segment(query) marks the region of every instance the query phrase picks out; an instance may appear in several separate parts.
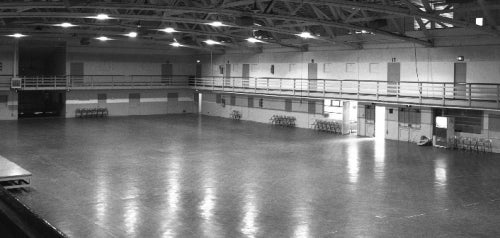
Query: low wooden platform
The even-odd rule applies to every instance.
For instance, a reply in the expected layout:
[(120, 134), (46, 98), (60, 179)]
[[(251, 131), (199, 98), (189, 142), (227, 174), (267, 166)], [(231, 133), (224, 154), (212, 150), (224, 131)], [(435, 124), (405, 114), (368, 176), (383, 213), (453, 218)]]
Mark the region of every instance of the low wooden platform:
[(22, 188), (31, 186), (31, 180), (32, 174), (26, 170), (14, 163), (1, 156), (0, 157), (0, 185), (7, 189)]

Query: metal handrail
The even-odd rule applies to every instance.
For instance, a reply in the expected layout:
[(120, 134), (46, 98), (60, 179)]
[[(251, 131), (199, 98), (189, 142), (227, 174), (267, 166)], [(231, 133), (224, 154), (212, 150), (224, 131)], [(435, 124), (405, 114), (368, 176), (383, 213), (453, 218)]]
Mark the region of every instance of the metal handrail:
[[(173, 75), (169, 76), (155, 75), (63, 75), (59, 76), (21, 77), (21, 90), (31, 90), (42, 89), (46, 90), (107, 88), (159, 88), (182, 87), (206, 90), (240, 93), (247, 93), (320, 98), (335, 98), (356, 100), (401, 102), (407, 99), (411, 99), (421, 104), (426, 100), (439, 100), (431, 105), (447, 106), (449, 102), (458, 102), (471, 108), (475, 102), (495, 102), (494, 109), (500, 109), (500, 84), (490, 83), (421, 82), (409, 81), (392, 82), (376, 80), (330, 79), (281, 78), (273, 77), (236, 77), (214, 76), (206, 76), (198, 78), (186, 75)], [(0, 88), (9, 88), (11, 75), (0, 75)]]
[[(277, 95), (283, 96), (288, 95), (292, 96), (322, 98), (335, 98), (356, 100), (373, 101), (404, 102), (422, 104), (445, 106), (460, 106), (473, 107), (474, 103), (491, 102), (496, 104), (487, 106), (480, 104), (476, 105), (477, 109), (482, 107), (500, 109), (500, 84), (488, 83), (464, 83), (442, 82), (423, 82), (407, 81), (393, 82), (374, 80), (330, 79), (277, 78), (273, 77), (246, 78), (240, 77), (235, 77), (227, 83), (227, 78), (220, 76), (208, 76), (195, 79), (196, 89), (231, 92)], [(431, 102), (424, 102), (424, 100), (435, 100)]]

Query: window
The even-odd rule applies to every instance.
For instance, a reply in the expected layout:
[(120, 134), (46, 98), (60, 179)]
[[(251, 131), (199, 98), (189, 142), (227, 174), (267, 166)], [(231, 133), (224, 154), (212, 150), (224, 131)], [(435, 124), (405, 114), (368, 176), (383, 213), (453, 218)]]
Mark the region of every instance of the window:
[(365, 108), (365, 117), (366, 123), (370, 124), (374, 124), (375, 122), (375, 106), (371, 105), (366, 105)]
[(331, 70), (332, 64), (330, 63), (324, 63), (323, 68), (323, 72), (326, 73), (330, 73), (333, 71)]
[(248, 106), (249, 108), (253, 108), (254, 106), (254, 98), (252, 97), (248, 97)]
[(216, 94), (216, 103), (219, 104), (221, 103), (221, 97), (222, 99), (221, 94)]
[[(439, 24), (427, 19), (423, 18), (415, 18), (413, 25), (414, 25), (414, 30), (421, 30), (421, 28), (431, 29), (440, 28), (453, 27), (453, 25), (448, 23), (439, 23)], [(453, 9), (453, 6), (450, 7), (448, 4), (429, 4), (429, 5), (432, 10), (432, 11), (439, 12), (444, 10), (447, 8)], [(438, 15), (441, 17), (452, 19), (454, 19), (454, 11), (446, 11)], [(428, 11), (423, 7), (422, 6), (418, 8), (422, 11)]]
[(398, 121), (400, 126), (416, 128), (420, 128), (421, 120), (421, 116), (420, 109), (406, 108), (400, 108), (398, 114)]
[(263, 99), (261, 99), (263, 98), (259, 99), (259, 107), (262, 108), (263, 108)]
[(0, 62), (0, 71), (4, 70), (3, 69), (3, 64), (4, 63)]
[(250, 66), (250, 70), (252, 73), (256, 73), (258, 69), (258, 64), (251, 64)]
[(8, 101), (8, 95), (0, 95), (0, 103), (7, 103)]
[(483, 26), (483, 19), (484, 18), (480, 17), (475, 19), (476, 25), (481, 26)]
[(230, 104), (231, 106), (235, 106), (236, 104), (236, 96), (235, 95), (231, 95), (230, 98)]
[(453, 117), (455, 120), (455, 132), (462, 132), (469, 133), (480, 134), (483, 127), (483, 111), (477, 110), (448, 109), (444, 110), (436, 109), (435, 115), (442, 115), (448, 117)]
[(97, 95), (98, 103), (106, 103), (107, 101), (107, 94), (99, 94)]
[(167, 93), (167, 97), (168, 101), (178, 101), (178, 97), (179, 97), (178, 93)]
[(341, 107), (341, 101), (339, 100), (328, 100), (330, 101), (329, 106), (336, 107)]
[(134, 106), (139, 106), (140, 104), (140, 93), (130, 93), (129, 96), (129, 105)]
[(129, 100), (132, 101), (139, 101), (140, 99), (140, 93), (130, 93), (129, 96)]
[(309, 101), (308, 104), (308, 113), (311, 114), (315, 114), (316, 112), (316, 102), (314, 101)]
[(369, 65), (369, 69), (370, 73), (379, 73), (379, 64), (377, 63), (370, 63)]
[(285, 111), (290, 112), (292, 111), (292, 100), (290, 99), (285, 99)]
[(346, 63), (346, 72), (351, 73), (355, 72), (355, 63)]
[(411, 112), (410, 113), (409, 122), (411, 127), (414, 128), (420, 128), (421, 122), (421, 113), (420, 109), (413, 109), (409, 111)]

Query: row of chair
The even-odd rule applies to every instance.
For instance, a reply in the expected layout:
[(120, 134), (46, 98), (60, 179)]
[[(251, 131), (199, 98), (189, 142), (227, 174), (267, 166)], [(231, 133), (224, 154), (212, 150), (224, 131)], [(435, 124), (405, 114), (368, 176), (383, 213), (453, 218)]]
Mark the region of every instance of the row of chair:
[(291, 116), (275, 115), (273, 115), (270, 119), (270, 123), (276, 125), (278, 125), (290, 127), (295, 127), (296, 118)]
[(231, 118), (235, 120), (240, 120), (242, 116), (242, 115), (239, 111), (235, 110), (234, 109), (230, 115)]
[(107, 108), (80, 108), (75, 110), (75, 117), (80, 118), (89, 118), (102, 117), (106, 117), (110, 114), (109, 113)]
[(342, 134), (342, 127), (341, 123), (335, 121), (325, 120), (320, 120), (316, 119), (314, 123), (312, 124), (314, 129), (320, 131), (329, 132), (331, 133)]
[(447, 139), (449, 140), (447, 142), (448, 146), (447, 147), (451, 149), (460, 149), (473, 151), (492, 152), (492, 140), (483, 138), (467, 137), (456, 136)]

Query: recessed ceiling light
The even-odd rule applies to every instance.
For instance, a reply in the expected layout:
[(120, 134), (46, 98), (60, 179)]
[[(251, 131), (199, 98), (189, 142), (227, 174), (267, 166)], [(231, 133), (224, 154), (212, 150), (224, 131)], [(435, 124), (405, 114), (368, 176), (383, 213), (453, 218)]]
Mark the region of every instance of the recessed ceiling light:
[(114, 40), (110, 38), (105, 36), (102, 36), (94, 38), (101, 41), (105, 41)]
[(171, 27), (166, 27), (166, 28), (159, 30), (167, 33), (171, 33), (178, 32), (178, 31)]
[(200, 63), (201, 61), (200, 60), (196, 60), (196, 63)]
[(136, 32), (131, 32), (127, 34), (124, 35), (132, 38), (133, 38), (137, 37), (138, 33)]
[(210, 23), (205, 23), (214, 27), (216, 27), (229, 26), (219, 21), (215, 21)]
[(246, 40), (251, 43), (264, 43), (264, 41), (251, 37), (249, 38), (246, 39)]
[(95, 16), (86, 17), (89, 18), (91, 18), (99, 20), (103, 20), (114, 19), (108, 16), (110, 15), (104, 14), (99, 14)]
[(310, 32), (303, 32), (299, 34), (295, 34), (298, 36), (305, 39), (311, 38), (315, 38), (314, 37)]
[(20, 33), (16, 33), (14, 34), (8, 35), (6, 36), (17, 38), (25, 37), (28, 36)]
[(204, 42), (209, 45), (211, 45), (222, 44), (220, 42), (209, 39), (207, 40), (204, 41)]
[(57, 26), (65, 28), (73, 27), (78, 26), (71, 23), (65, 22), (64, 23), (56, 24), (53, 25), (56, 26)]
[(183, 46), (181, 44), (177, 42), (172, 42), (174, 43), (169, 44), (174, 47), (178, 47)]

